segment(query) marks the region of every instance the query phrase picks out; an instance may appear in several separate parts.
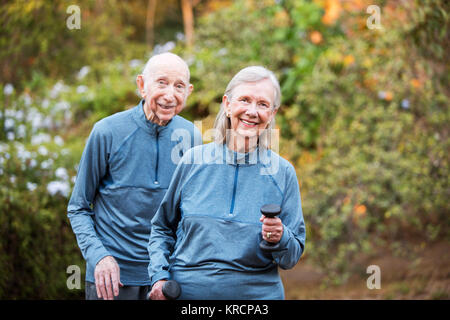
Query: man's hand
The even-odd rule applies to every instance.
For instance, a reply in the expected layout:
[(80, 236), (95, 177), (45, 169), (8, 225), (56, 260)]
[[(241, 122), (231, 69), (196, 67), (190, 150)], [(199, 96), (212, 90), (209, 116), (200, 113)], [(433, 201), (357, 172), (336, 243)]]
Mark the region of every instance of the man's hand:
[(96, 289), (98, 298), (102, 298), (105, 300), (113, 300), (114, 296), (118, 296), (119, 292), (119, 286), (124, 286), (120, 281), (120, 269), (118, 264), (115, 259), (111, 256), (106, 256), (97, 263), (94, 274), (95, 280)]
[(162, 288), (164, 284), (167, 280), (158, 280), (152, 287), (152, 289), (150, 293), (150, 299), (153, 300), (167, 300), (162, 291)]
[[(262, 228), (262, 238), (268, 242), (273, 243), (278, 243), (281, 239), (283, 232), (283, 227), (281, 219), (277, 217), (271, 218), (265, 217), (263, 214), (259, 220), (263, 223)], [(270, 235), (270, 237), (267, 236)]]

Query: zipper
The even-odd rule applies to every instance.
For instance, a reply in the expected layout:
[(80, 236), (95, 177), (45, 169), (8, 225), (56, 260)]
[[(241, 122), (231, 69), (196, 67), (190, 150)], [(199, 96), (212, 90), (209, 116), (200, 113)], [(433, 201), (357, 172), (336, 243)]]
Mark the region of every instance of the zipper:
[(235, 203), (235, 199), (237, 186), (238, 173), (239, 169), (239, 164), (236, 164), (235, 174), (234, 178), (234, 182), (232, 198), (230, 210), (229, 215), (232, 215), (234, 210)]
[(160, 132), (156, 131), (156, 157), (155, 174), (155, 179), (154, 184), (159, 185), (158, 177), (158, 173), (159, 157), (159, 133)]

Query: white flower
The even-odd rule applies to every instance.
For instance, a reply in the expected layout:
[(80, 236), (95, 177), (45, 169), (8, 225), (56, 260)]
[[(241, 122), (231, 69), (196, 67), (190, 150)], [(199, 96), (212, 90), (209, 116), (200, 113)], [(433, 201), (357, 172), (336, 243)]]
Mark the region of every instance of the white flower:
[(37, 184), (35, 183), (27, 182), (27, 185), (26, 183), (27, 188), (29, 191), (33, 191), (37, 188)]
[(52, 127), (52, 118), (49, 116), (45, 117), (45, 118), (43, 122), (43, 127), (49, 129)]
[(48, 151), (44, 146), (40, 146), (38, 149), (38, 153), (43, 156), (47, 156), (48, 155)]
[(70, 110), (66, 110), (64, 113), (64, 120), (67, 124), (71, 122), (70, 121), (72, 117), (72, 112)]
[(25, 148), (22, 144), (18, 144), (16, 147), (17, 151), (17, 157), (23, 162), (24, 162), (28, 159), (31, 158), (31, 153), (27, 150)]
[(9, 95), (10, 95), (14, 92), (14, 88), (12, 84), (9, 83), (5, 85), (4, 88), (4, 94), (8, 96)]
[(132, 68), (136, 68), (142, 66), (142, 61), (138, 59), (132, 59), (134, 60), (130, 60), (129, 63), (129, 67)]
[(33, 129), (38, 129), (42, 127), (43, 115), (38, 111), (34, 108), (31, 108), (29, 112), (27, 114), (27, 121), (31, 122), (31, 124)]
[(62, 81), (58, 81), (52, 88), (49, 95), (50, 95), (50, 97), (54, 99), (54, 98), (58, 97), (60, 93), (64, 91), (66, 88), (66, 87)]
[(7, 133), (7, 139), (11, 141), (15, 139), (15, 135), (13, 131), (12, 133), (11, 131)]
[(156, 55), (162, 53), (168, 52), (174, 49), (176, 46), (175, 42), (171, 41), (170, 41), (162, 45), (156, 45), (153, 51), (153, 54)]
[(49, 193), (49, 194), (53, 196), (59, 193), (65, 197), (68, 197), (70, 189), (70, 186), (68, 182), (55, 181), (51, 181), (47, 186), (47, 190)]
[(55, 172), (55, 176), (60, 179), (65, 181), (69, 179), (69, 176), (66, 168), (60, 167)]
[(225, 48), (221, 48), (218, 52), (218, 55), (221, 56), (225, 56), (228, 52), (229, 51)]
[(166, 52), (173, 50), (176, 46), (175, 42), (171, 41), (167, 42), (167, 43), (163, 45), (163, 49), (165, 53)]
[(386, 97), (386, 92), (384, 91), (379, 91), (378, 94), (378, 98), (381, 99), (385, 99)]
[(37, 164), (37, 161), (35, 159), (31, 159), (29, 164), (30, 168), (34, 168)]
[(25, 116), (23, 111), (22, 110), (18, 110), (15, 114), (15, 116), (16, 120), (17, 120), (21, 121), (25, 119)]
[(9, 145), (5, 143), (1, 142), (0, 143), (0, 152), (3, 152), (7, 150), (8, 148), (9, 150)]
[(11, 175), (9, 179), (12, 184), (14, 184), (16, 181), (16, 176), (15, 175)]
[(25, 93), (23, 96), (24, 105), (28, 107), (32, 104), (32, 99), (28, 93)]
[(403, 109), (409, 109), (410, 107), (410, 103), (408, 99), (404, 99), (401, 101), (401, 105)]
[(77, 79), (80, 80), (84, 78), (90, 71), (90, 67), (88, 66), (83, 66), (80, 70), (77, 75)]
[(35, 145), (39, 145), (43, 143), (47, 143), (51, 141), (51, 137), (49, 134), (45, 133), (40, 133), (36, 135), (34, 135), (31, 139), (31, 144)]
[(50, 168), (53, 164), (54, 160), (53, 162), (53, 159), (48, 159), (44, 161), (41, 164), (41, 168), (45, 170)]
[(178, 41), (185, 41), (185, 35), (181, 32), (177, 32), (175, 36)]
[(69, 110), (70, 108), (71, 107), (69, 102), (62, 100), (64, 101), (57, 102), (54, 106), (53, 110), (54, 112), (63, 111)]
[(64, 140), (58, 135), (56, 136), (55, 136), (53, 140), (55, 141), (53, 142), (59, 146), (62, 146), (64, 144)]
[(4, 123), (5, 129), (5, 130), (9, 130), (14, 128), (15, 122), (13, 119), (7, 118)]
[(20, 124), (17, 129), (17, 133), (18, 137), (23, 138), (26, 136), (26, 126), (24, 124)]
[(77, 90), (77, 93), (81, 94), (86, 92), (88, 89), (88, 87), (84, 85), (80, 85), (79, 87), (78, 85), (76, 92)]
[(50, 103), (50, 102), (46, 97), (42, 102), (42, 107), (46, 109), (49, 107)]

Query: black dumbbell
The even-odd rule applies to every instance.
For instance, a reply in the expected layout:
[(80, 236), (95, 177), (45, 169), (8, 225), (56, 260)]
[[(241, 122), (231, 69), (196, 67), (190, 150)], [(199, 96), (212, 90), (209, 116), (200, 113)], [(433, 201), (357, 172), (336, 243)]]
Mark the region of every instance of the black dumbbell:
[[(275, 217), (281, 213), (281, 209), (279, 205), (273, 204), (267, 204), (262, 206), (260, 210), (262, 214), (266, 217), (271, 218)], [(279, 243), (272, 243), (265, 241), (267, 240), (262, 240), (259, 245), (262, 250), (266, 252), (272, 252), (278, 250), (280, 246)]]
[[(169, 300), (176, 300), (181, 294), (181, 288), (179, 284), (174, 280), (169, 280), (164, 283), (164, 284), (162, 288), (162, 291), (165, 297)], [(150, 300), (150, 291), (147, 296), (147, 300)]]

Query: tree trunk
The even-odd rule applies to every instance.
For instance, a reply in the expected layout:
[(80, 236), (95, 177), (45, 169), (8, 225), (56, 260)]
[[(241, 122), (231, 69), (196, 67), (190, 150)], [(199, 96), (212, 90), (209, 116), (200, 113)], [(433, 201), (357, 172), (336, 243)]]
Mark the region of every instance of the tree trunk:
[(155, 16), (156, 10), (157, 0), (148, 0), (147, 12), (146, 23), (146, 41), (147, 45), (151, 51), (153, 49), (154, 41), (154, 26)]
[(186, 40), (187, 47), (190, 48), (193, 46), (194, 40), (194, 20), (193, 11), (192, 0), (181, 0), (184, 29)]

